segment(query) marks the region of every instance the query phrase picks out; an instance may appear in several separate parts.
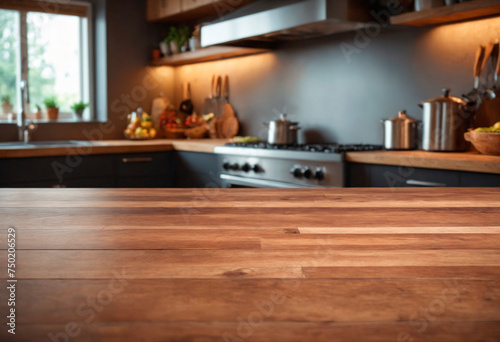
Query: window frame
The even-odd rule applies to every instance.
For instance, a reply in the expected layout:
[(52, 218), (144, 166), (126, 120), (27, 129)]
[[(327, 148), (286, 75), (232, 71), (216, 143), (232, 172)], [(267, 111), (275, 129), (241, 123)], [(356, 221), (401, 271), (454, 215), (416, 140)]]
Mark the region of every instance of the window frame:
[[(30, 119), (30, 121), (37, 122), (63, 123), (66, 122), (92, 122), (97, 121), (96, 86), (95, 70), (94, 31), (94, 15), (91, 3), (82, 1), (71, 1), (71, 7), (77, 6), (85, 8), (86, 16), (68, 13), (64, 13), (64, 7), (61, 13), (57, 11), (42, 10), (26, 10), (20, 2), (17, 9), (15, 5), (8, 5), (4, 6), (0, 5), (0, 9), (16, 11), (18, 16), (16, 32), (18, 34), (19, 44), (17, 51), (16, 90), (18, 107), (16, 112), (20, 112), (21, 96), (19, 89), (21, 80), (29, 80), (28, 74), (29, 66), (28, 38), (27, 29), (27, 13), (36, 13), (68, 15), (80, 18), (79, 27), (79, 36), (80, 46), (79, 57), (80, 87), (82, 100), (87, 94), (89, 105), (88, 109), (89, 113), (87, 118), (80, 119), (75, 117), (69, 118), (60, 118), (56, 120), (40, 119)], [(62, 6), (57, 1), (47, 0), (42, 1), (47, 5)], [(0, 123), (12, 123), (12, 120), (0, 120)], [(28, 108), (26, 102), (24, 108)], [(84, 20), (82, 19), (86, 19), (86, 25)], [(40, 5), (41, 9), (44, 7)], [(85, 51), (82, 49), (86, 47)]]

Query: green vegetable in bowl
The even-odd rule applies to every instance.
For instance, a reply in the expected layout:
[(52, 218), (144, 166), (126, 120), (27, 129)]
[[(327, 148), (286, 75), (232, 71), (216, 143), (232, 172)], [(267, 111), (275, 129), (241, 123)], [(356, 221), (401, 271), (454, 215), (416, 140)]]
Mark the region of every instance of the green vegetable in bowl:
[(478, 132), (489, 133), (500, 133), (500, 122), (498, 122), (493, 125), (494, 126), (488, 127), (480, 127), (475, 129), (474, 131)]

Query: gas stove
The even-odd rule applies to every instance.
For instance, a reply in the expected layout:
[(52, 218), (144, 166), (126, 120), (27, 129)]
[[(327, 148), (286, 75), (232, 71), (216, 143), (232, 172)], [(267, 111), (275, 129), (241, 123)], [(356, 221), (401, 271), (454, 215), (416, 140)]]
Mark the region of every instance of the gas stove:
[(344, 158), (345, 152), (382, 150), (382, 145), (348, 144), (337, 144), (333, 143), (321, 144), (275, 145), (262, 142), (257, 143), (229, 143), (222, 147), (216, 147), (215, 152), (218, 156), (219, 163), (222, 167), (221, 180), (225, 187), (284, 188), (331, 187), (341, 187), (345, 186), (344, 175)]
[(382, 149), (382, 145), (356, 144), (338, 144), (334, 143), (318, 144), (303, 144), (281, 145), (276, 145), (265, 142), (258, 142), (254, 143), (229, 143), (224, 146), (227, 147), (246, 148), (285, 151), (300, 151), (313, 152), (336, 153), (359, 151), (369, 151)]

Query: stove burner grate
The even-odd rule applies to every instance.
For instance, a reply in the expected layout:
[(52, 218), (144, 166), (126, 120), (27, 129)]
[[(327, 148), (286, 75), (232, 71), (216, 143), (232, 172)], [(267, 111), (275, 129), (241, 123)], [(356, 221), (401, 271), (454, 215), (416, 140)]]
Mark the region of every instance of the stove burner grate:
[(365, 144), (337, 144), (333, 143), (321, 144), (304, 144), (282, 145), (275, 145), (264, 142), (260, 142), (256, 143), (229, 143), (224, 146), (231, 147), (244, 148), (259, 149), (274, 150), (297, 151), (328, 153), (338, 153), (360, 151), (370, 151), (383, 149), (383, 145)]

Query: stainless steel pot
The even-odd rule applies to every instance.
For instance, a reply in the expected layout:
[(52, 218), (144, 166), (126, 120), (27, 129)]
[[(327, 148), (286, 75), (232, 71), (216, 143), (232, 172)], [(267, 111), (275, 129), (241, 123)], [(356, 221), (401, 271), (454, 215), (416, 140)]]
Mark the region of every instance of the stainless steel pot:
[(384, 124), (384, 148), (390, 150), (407, 150), (416, 149), (418, 146), (418, 121), (412, 118), (406, 114), (405, 110), (398, 112), (398, 116), (380, 121)]
[(466, 132), (475, 113), (474, 107), (463, 100), (459, 98), (450, 96), (450, 89), (443, 89), (443, 96), (425, 101), (421, 106), (423, 109), (423, 127), (422, 146), (425, 151), (464, 151), (468, 148), (468, 144), (464, 137), (464, 133)]
[(269, 123), (264, 123), (264, 126), (268, 127), (268, 143), (272, 144), (281, 145), (296, 144), (298, 140), (297, 137), (297, 132), (300, 128), (297, 122), (292, 122), (286, 119), (286, 114), (281, 114), (279, 120), (270, 121)]

